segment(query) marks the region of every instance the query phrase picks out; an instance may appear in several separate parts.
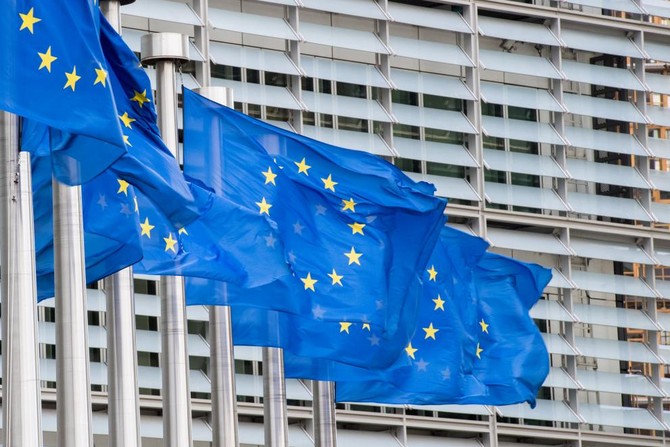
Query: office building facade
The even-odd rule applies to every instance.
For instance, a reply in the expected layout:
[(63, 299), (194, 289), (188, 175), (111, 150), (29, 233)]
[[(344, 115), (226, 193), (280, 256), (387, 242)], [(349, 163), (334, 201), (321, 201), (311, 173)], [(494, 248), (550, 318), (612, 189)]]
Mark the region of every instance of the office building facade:
[[(198, 16), (191, 1), (139, 0), (122, 8), (123, 38), (139, 54), (141, 35), (150, 32), (179, 32), (191, 36), (191, 60), (181, 68), (180, 83), (197, 88), (195, 73), (208, 51), (194, 36), (209, 21), (209, 53), (213, 84), (233, 89), (236, 108), (261, 119), (337, 145), (369, 151), (390, 160), (414, 178), (435, 183), (438, 195), (449, 198), (448, 215), (452, 225), (488, 239), (494, 251), (552, 268), (555, 276), (531, 314), (543, 333), (551, 358), (551, 371), (532, 410), (527, 404), (502, 407), (466, 406), (403, 407), (337, 404), (338, 445), (403, 446), (663, 446), (670, 427), (670, 161), (670, 76), (670, 2), (662, 0), (486, 0), (482, 1), (300, 0), (209, 0), (206, 19)], [(159, 294), (156, 278), (136, 277), (137, 343), (143, 438), (147, 446), (161, 445)], [(211, 438), (208, 370), (207, 308), (189, 308), (189, 339), (194, 446), (207, 446)], [(236, 348), (236, 362), (240, 439), (242, 446), (263, 445), (260, 350)], [(89, 292), (89, 334), (96, 445), (107, 445), (104, 294), (93, 288)], [(55, 444), (55, 347), (53, 299), (40, 306), (45, 445)], [(287, 381), (290, 446), (312, 446), (311, 389), (306, 381)]]

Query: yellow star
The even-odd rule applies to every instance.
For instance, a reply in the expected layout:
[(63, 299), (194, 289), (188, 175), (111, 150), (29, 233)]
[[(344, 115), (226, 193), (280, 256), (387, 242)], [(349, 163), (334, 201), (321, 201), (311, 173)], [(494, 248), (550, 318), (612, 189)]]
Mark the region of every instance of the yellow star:
[(183, 227), (178, 230), (178, 234), (183, 234), (188, 235), (188, 233), (185, 227)]
[(265, 177), (265, 184), (271, 183), (276, 186), (275, 179), (277, 176), (277, 174), (273, 173), (270, 166), (267, 171), (268, 172), (262, 172), (262, 173)]
[(119, 184), (119, 190), (117, 191), (117, 195), (118, 194), (123, 192), (127, 197), (128, 193), (128, 187), (130, 186), (129, 183), (124, 180), (120, 179), (117, 179), (117, 180)]
[(422, 328), (425, 332), (425, 339), (431, 338), (436, 341), (435, 334), (440, 330), (434, 328), (432, 322), (431, 322), (427, 328)]
[(130, 117), (127, 112), (123, 112), (125, 113), (123, 115), (119, 115), (119, 119), (121, 120), (125, 127), (132, 129), (131, 123), (136, 121), (136, 119)]
[(129, 136), (125, 135), (123, 135), (123, 140), (126, 145), (132, 147), (132, 145), (129, 141)]
[(140, 93), (141, 92), (134, 91), (134, 96), (129, 99), (133, 101), (137, 102), (140, 107), (141, 108), (142, 108), (144, 103), (147, 103), (151, 101), (147, 98), (146, 92), (146, 88), (144, 91)]
[(434, 266), (430, 266), (432, 267), (426, 271), (429, 273), (429, 280), (434, 281), (436, 281), (436, 277), (438, 273), (434, 268)]
[(349, 334), (349, 329), (352, 324), (353, 323), (347, 322), (339, 322), (340, 326), (340, 332), (345, 332)]
[(351, 263), (356, 263), (357, 265), (361, 265), (359, 259), (362, 255), (362, 253), (356, 253), (354, 249), (354, 247), (352, 247), (350, 252), (344, 254), (349, 260), (348, 266), (349, 265), (353, 264)]
[(338, 284), (341, 286), (343, 286), (341, 280), (343, 277), (342, 275), (338, 275), (335, 270), (336, 269), (333, 269), (331, 274), (328, 274), (328, 275), (332, 280), (332, 285)]
[(332, 175), (331, 174), (326, 178), (321, 178), (324, 184), (324, 188), (332, 191), (335, 192), (334, 186), (338, 184), (338, 183), (333, 181), (332, 179)]
[(484, 350), (481, 348), (479, 343), (477, 343), (476, 352), (476, 354), (477, 358), (481, 359), (481, 354)]
[(42, 20), (34, 16), (34, 8), (31, 8), (27, 14), (18, 13), (21, 19), (22, 19), (22, 23), (19, 31), (27, 28), (32, 35), (34, 32), (33, 25), (38, 22)]
[(362, 328), (364, 330), (366, 330), (371, 331), (371, 327), (369, 323), (363, 323)]
[(256, 205), (259, 206), (260, 211), (258, 212), (261, 214), (265, 214), (269, 215), (269, 210), (272, 206), (271, 204), (267, 203), (265, 198), (263, 197), (261, 202), (256, 202)]
[(74, 66), (73, 71), (70, 73), (66, 72), (65, 74), (67, 78), (67, 81), (64, 87), (64, 89), (68, 88), (69, 86), (74, 92), (76, 83), (77, 82), (82, 78), (76, 74), (76, 66)]
[(150, 224), (148, 218), (149, 217), (146, 217), (144, 223), (140, 223), (141, 231), (141, 236), (145, 235), (149, 238), (151, 238), (151, 230), (155, 228), (155, 226)]
[(479, 324), (481, 327), (482, 332), (488, 333), (488, 330), (489, 324), (486, 323), (484, 319), (482, 319), (479, 323)]
[(435, 304), (435, 306), (434, 310), (436, 310), (441, 309), (442, 311), (446, 310), (444, 308), (444, 305), (445, 301), (441, 299), (441, 295), (440, 297), (439, 293), (437, 298), (432, 300)]
[(301, 280), (304, 284), (304, 289), (306, 290), (310, 290), (315, 291), (314, 285), (319, 281), (311, 277), (311, 273), (308, 272), (307, 276), (304, 278), (300, 278)]
[(348, 224), (349, 228), (350, 226), (352, 230), (352, 234), (359, 234), (364, 235), (363, 230), (363, 228), (367, 225), (365, 224), (358, 223), (354, 223), (352, 224)]
[(54, 61), (58, 59), (58, 58), (52, 55), (51, 52), (51, 46), (49, 46), (45, 53), (39, 53), (38, 51), (38, 56), (40, 57), (41, 61), (41, 63), (38, 69), (46, 68), (48, 72), (51, 72), (51, 65)]
[(358, 203), (354, 202), (353, 198), (348, 199), (350, 200), (348, 200), (342, 199), (343, 205), (342, 211), (350, 210), (353, 212), (355, 212), (355, 207), (357, 204)]
[(411, 341), (405, 349), (404, 349), (409, 357), (413, 359), (415, 359), (415, 357), (414, 355), (417, 350), (418, 352), (418, 349), (412, 347)]
[(312, 167), (308, 165), (307, 165), (305, 161), (305, 158), (304, 158), (298, 163), (299, 162), (294, 162), (298, 168), (298, 173), (303, 173), (306, 175), (308, 175), (308, 170)]
[(103, 87), (106, 87), (107, 73), (103, 68), (96, 68), (95, 70), (96, 74), (96, 78), (94, 82), (94, 85), (101, 83)]
[(177, 240), (173, 238), (171, 233), (170, 232), (168, 238), (163, 238), (166, 244), (165, 251), (172, 250), (175, 254), (176, 252), (176, 248), (175, 248), (177, 241)]

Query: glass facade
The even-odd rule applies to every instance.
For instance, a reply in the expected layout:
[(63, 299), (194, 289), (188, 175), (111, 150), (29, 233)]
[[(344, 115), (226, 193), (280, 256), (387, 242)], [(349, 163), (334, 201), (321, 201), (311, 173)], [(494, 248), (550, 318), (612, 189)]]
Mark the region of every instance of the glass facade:
[[(551, 370), (535, 407), (438, 406), (425, 408), (338, 404), (339, 445), (460, 446), (662, 446), (670, 429), (670, 137), (669, 18), (670, 2), (659, 0), (508, 1), (276, 0), (209, 0), (211, 84), (233, 88), (237, 109), (261, 119), (337, 145), (369, 151), (390, 160), (414, 178), (435, 183), (438, 194), (451, 200), (447, 210), (452, 225), (489, 239), (494, 251), (552, 268), (555, 276), (532, 313), (551, 354)], [(160, 413), (159, 301), (154, 277), (136, 279), (139, 378), (145, 445), (160, 445), (161, 430), (154, 429)], [(140, 36), (146, 32), (175, 31), (191, 35), (202, 23), (189, 1), (139, 0), (122, 8), (124, 37), (133, 50), (140, 52)], [(209, 446), (209, 403), (207, 310), (191, 307), (188, 326), (195, 446)], [(241, 445), (262, 445), (262, 395), (260, 350), (240, 346), (235, 350)], [(92, 387), (103, 396), (106, 391), (104, 300), (101, 290), (89, 290), (89, 309)], [(291, 446), (311, 446), (311, 388), (306, 381), (287, 382)], [(52, 300), (41, 309), (42, 383), (46, 389), (56, 386)], [(191, 66), (185, 66), (179, 81), (187, 87), (198, 87)], [(191, 38), (195, 64), (205, 63)], [(52, 419), (46, 413), (44, 425), (48, 432)]]

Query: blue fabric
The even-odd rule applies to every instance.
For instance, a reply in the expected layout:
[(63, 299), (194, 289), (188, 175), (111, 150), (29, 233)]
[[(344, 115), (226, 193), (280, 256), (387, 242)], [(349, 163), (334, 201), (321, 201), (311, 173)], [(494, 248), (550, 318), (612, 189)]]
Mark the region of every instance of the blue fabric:
[[(134, 186), (153, 203), (170, 222), (180, 227), (194, 220), (199, 214), (193, 196), (176, 160), (162, 141), (156, 123), (157, 119), (150, 81), (133, 52), (105, 19), (101, 18), (100, 40), (108, 69), (107, 85), (113, 91), (116, 107), (116, 119), (122, 126), (127, 152), (112, 164), (111, 169), (116, 175)], [(67, 154), (67, 161), (75, 155), (79, 159), (88, 154), (95, 154), (86, 179), (100, 172), (96, 157), (102, 146), (88, 137), (70, 135), (58, 151), (53, 151), (53, 167), (55, 176), (66, 183), (73, 183), (68, 163), (63, 163), (63, 153)], [(55, 132), (40, 124), (27, 120), (23, 134), (23, 149), (42, 155), (49, 154), (49, 145), (53, 144)]]
[[(257, 287), (284, 277), (293, 277), (278, 245), (268, 244), (268, 237), (276, 232), (263, 217), (195, 185), (190, 186), (201, 213), (198, 219), (185, 227), (178, 228), (171, 224), (152, 204), (146, 197), (138, 193), (141, 239), (144, 258), (134, 266), (134, 272), (159, 275), (177, 275), (207, 278), (230, 282), (242, 287)], [(265, 301), (273, 301), (275, 297), (266, 297)]]
[[(184, 171), (187, 176), (214, 193), (264, 217), (276, 227), (278, 244), (295, 275), (291, 282), (276, 283), (278, 291), (268, 290), (278, 300), (295, 299), (297, 295), (326, 321), (370, 322), (391, 333), (396, 331), (405, 317), (402, 312), (416, 271), (425, 265), (443, 222), (444, 200), (434, 197), (432, 185), (414, 182), (394, 166), (371, 154), (334, 147), (275, 127), (210, 101), (186, 89), (184, 95)], [(282, 293), (289, 289), (289, 297)]]
[[(424, 292), (416, 333), (408, 348), (395, 365), (382, 371), (356, 370), (338, 365), (329, 365), (327, 372), (323, 366), (317, 373), (330, 374), (329, 378), (336, 379), (336, 401), (371, 402), (401, 404), (469, 404), (502, 405), (528, 402), (534, 407), (536, 395), (549, 371), (548, 353), (540, 333), (528, 313), (551, 278), (551, 270), (536, 265), (525, 263), (487, 252), (475, 263), (452, 262), (459, 259), (459, 255), (454, 256), (454, 246), (443, 239), (441, 246), (431, 260), (446, 282), (424, 281)], [(284, 360), (291, 377), (296, 372), (290, 357)], [(439, 309), (434, 300), (438, 294), (442, 297), (444, 310)], [(304, 364), (306, 359), (296, 359), (297, 365)]]
[(95, 3), (87, 0), (76, 0), (67, 2), (48, 0), (7, 0), (0, 9), (0, 29), (4, 31), (0, 43), (0, 54), (6, 62), (0, 68), (0, 108), (52, 127), (54, 131), (51, 144), (55, 151), (63, 149), (74, 134), (84, 136), (91, 140), (96, 150), (77, 153), (61, 152), (59, 156), (75, 181), (96, 175), (125, 153), (122, 133), (109, 83), (97, 82), (98, 74), (108, 71), (98, 36), (99, 9)]
[[(138, 216), (135, 209), (132, 187), (127, 188), (127, 194), (121, 189), (117, 178), (112, 172), (105, 172), (82, 187), (82, 197), (86, 274), (86, 282), (92, 282), (103, 278), (138, 261), (142, 256), (138, 228)], [(52, 179), (50, 158), (45, 156), (32, 158), (32, 176), (38, 301), (54, 296), (53, 202), (52, 197)]]

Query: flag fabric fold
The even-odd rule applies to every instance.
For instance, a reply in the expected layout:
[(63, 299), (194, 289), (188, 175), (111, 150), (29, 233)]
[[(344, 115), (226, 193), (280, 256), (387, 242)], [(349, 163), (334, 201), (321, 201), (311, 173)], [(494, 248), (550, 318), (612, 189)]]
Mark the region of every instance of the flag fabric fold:
[(278, 300), (300, 296), (301, 302), (307, 302), (323, 321), (343, 321), (372, 323), (392, 333), (398, 328), (410, 285), (417, 270), (425, 264), (443, 221), (444, 200), (434, 197), (432, 185), (416, 183), (394, 166), (371, 154), (339, 148), (280, 129), (210, 101), (186, 89), (184, 95), (184, 172), (201, 186), (264, 217), (276, 227), (277, 249), (286, 250), (283, 254), (295, 276), (291, 283), (277, 282), (277, 291), (270, 289), (265, 293), (276, 294)]
[(108, 70), (99, 39), (99, 9), (95, 3), (87, 0), (76, 0), (68, 3), (40, 0), (11, 0), (0, 9), (0, 27), (3, 31), (3, 37), (0, 41), (0, 53), (7, 62), (0, 69), (0, 108), (51, 127), (54, 132), (48, 139), (53, 148), (60, 152), (76, 134), (90, 140), (96, 148), (94, 158), (90, 150), (85, 153), (73, 153), (61, 152), (62, 162), (72, 173), (75, 180), (88, 176), (90, 170), (95, 176), (126, 152), (112, 92), (106, 78)]

